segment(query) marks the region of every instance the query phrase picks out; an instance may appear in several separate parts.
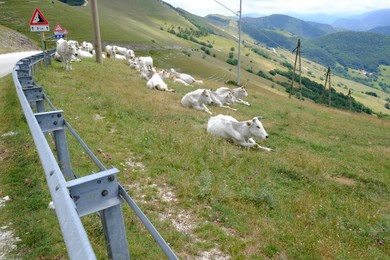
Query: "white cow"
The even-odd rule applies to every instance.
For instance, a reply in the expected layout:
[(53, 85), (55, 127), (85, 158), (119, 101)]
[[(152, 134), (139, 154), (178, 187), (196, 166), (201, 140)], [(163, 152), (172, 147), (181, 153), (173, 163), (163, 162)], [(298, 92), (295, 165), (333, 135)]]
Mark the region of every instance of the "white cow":
[(91, 53), (87, 51), (80, 49), (78, 49), (77, 52), (77, 57), (80, 58), (94, 58), (94, 54)]
[(133, 60), (135, 57), (134, 51), (130, 49), (124, 47), (118, 46), (112, 46), (116, 48), (116, 53), (119, 54), (120, 54), (125, 56), (127, 60)]
[(68, 44), (72, 45), (77, 49), (81, 48), (80, 47), (79, 43), (77, 42), (79, 41), (73, 40), (68, 40), (68, 42), (67, 40)]
[(158, 72), (160, 73), (155, 72), (151, 78), (147, 81), (146, 86), (150, 89), (157, 89), (157, 90), (173, 92), (176, 91), (173, 89), (169, 89), (167, 85), (163, 80), (164, 75), (163, 77), (164, 72)]
[(153, 69), (153, 58), (149, 56), (145, 57), (141, 57), (143, 56), (139, 57), (136, 57), (134, 61), (134, 63), (138, 65), (140, 69), (142, 67), (150, 71)]
[(189, 74), (181, 73), (176, 72), (172, 67), (170, 70), (170, 74), (171, 78), (178, 78), (187, 83), (188, 84), (196, 83), (203, 84), (203, 81), (201, 80), (197, 80)]
[(234, 144), (239, 145), (246, 147), (253, 147), (264, 150), (268, 151), (272, 151), (272, 149), (265, 147), (261, 146), (255, 142), (254, 137), (256, 137), (264, 140), (269, 137), (258, 117), (254, 117), (253, 119), (247, 121), (243, 121), (239, 122), (234, 118), (230, 116), (220, 114), (220, 115), (212, 117), (208, 120), (207, 128), (207, 132), (215, 136), (221, 137), (228, 140), (233, 141)]
[(224, 94), (230, 91), (231, 91), (233, 95), (235, 98), (234, 102), (236, 103), (240, 103), (245, 105), (250, 106), (250, 103), (241, 99), (241, 98), (246, 97), (248, 96), (248, 92), (246, 90), (244, 86), (242, 86), (232, 89), (231, 89), (227, 87), (222, 87), (218, 88), (215, 92), (219, 94)]
[(115, 61), (116, 57), (116, 48), (115, 46), (107, 45), (106, 45), (105, 49), (107, 57), (109, 58), (113, 58)]
[(127, 60), (133, 60), (135, 58), (135, 54), (133, 50), (129, 49), (128, 48), (124, 55), (126, 56)]
[(196, 90), (188, 93), (184, 95), (181, 101), (181, 103), (184, 107), (193, 108), (197, 110), (205, 111), (206, 112), (210, 114), (212, 114), (212, 113), (205, 104), (212, 104), (213, 102), (212, 98), (211, 97), (211, 91), (207, 89), (198, 89)]
[(115, 60), (127, 60), (125, 56), (121, 54), (116, 53), (115, 56)]
[(62, 38), (58, 39), (56, 42), (56, 46), (57, 46), (66, 40)]
[(147, 81), (152, 77), (155, 72), (155, 70), (153, 71), (146, 70), (145, 68), (140, 68), (140, 77), (145, 80)]
[(59, 43), (56, 49), (56, 51), (66, 70), (72, 70), (72, 63), (71, 65), (72, 57), (74, 57), (76, 55), (77, 51), (76, 47), (74, 45), (70, 44), (65, 40), (64, 40)]
[(173, 81), (173, 82), (181, 84), (185, 86), (189, 86), (193, 87), (193, 85), (191, 85), (179, 78), (175, 77), (171, 77), (171, 78)]
[(94, 49), (94, 48), (93, 44), (89, 42), (83, 41), (81, 47), (82, 50), (88, 52), (92, 54)]
[[(233, 107), (228, 106), (229, 104), (234, 103), (235, 99), (231, 91), (227, 92), (223, 94), (219, 94), (214, 91), (211, 92), (211, 97), (213, 101), (213, 104), (219, 107), (227, 108), (233, 110), (233, 111), (237, 111), (237, 109), (231, 108)], [(224, 105), (224, 104), (228, 104), (228, 105)]]

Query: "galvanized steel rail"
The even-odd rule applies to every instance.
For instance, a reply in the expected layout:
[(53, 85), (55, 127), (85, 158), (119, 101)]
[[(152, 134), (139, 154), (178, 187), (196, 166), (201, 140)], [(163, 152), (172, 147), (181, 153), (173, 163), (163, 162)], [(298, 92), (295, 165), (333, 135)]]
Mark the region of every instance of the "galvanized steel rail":
[[(128, 248), (124, 223), (121, 206), (123, 200), (127, 202), (163, 251), (169, 259), (179, 259), (125, 190), (118, 182), (116, 175), (120, 172), (116, 168), (106, 169), (103, 165), (64, 118), (63, 110), (57, 110), (44, 93), (42, 88), (33, 81), (33, 74), (39, 62), (43, 61), (50, 64), (50, 57), (54, 55), (55, 50), (51, 50), (46, 56), (43, 52), (20, 60), (14, 68), (12, 74), (17, 94), (41, 161), (67, 250), (70, 259), (97, 259), (80, 218), (85, 215), (98, 212), (101, 218), (105, 235), (108, 258), (113, 259), (130, 259), (130, 253)], [(78, 178), (74, 172), (70, 163), (70, 157), (66, 140), (65, 129), (71, 133), (101, 171), (97, 173)], [(45, 137), (46, 133), (52, 133), (55, 141), (58, 163)], [(45, 101), (53, 111), (46, 111)], [(35, 114), (32, 109), (36, 110)]]

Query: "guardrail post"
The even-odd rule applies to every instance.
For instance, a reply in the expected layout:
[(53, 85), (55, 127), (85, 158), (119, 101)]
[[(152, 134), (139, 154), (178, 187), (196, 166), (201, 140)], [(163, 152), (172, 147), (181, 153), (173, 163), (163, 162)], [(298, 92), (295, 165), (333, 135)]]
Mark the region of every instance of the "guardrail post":
[(107, 250), (109, 259), (115, 259), (115, 260), (119, 259), (123, 260), (130, 259), (130, 255), (127, 242), (124, 222), (123, 218), (121, 205), (117, 205), (106, 209), (100, 212), (100, 215), (104, 231), (106, 243)]
[(122, 201), (119, 195), (119, 186), (116, 175), (119, 172), (115, 167), (101, 172), (69, 181), (67, 183), (68, 188), (73, 199), (77, 207), (78, 214), (82, 216), (96, 212), (99, 212), (105, 236), (108, 255), (109, 259), (122, 260), (130, 259), (130, 255), (127, 242), (126, 234), (121, 205)]
[(67, 143), (66, 139), (66, 135), (64, 127), (64, 123), (63, 112), (62, 110), (58, 110), (54, 111), (40, 113), (36, 113), (35, 116), (41, 128), (43, 133), (53, 132), (56, 149), (57, 155), (59, 161), (59, 165), (63, 173), (69, 180), (74, 178), (71, 165), (69, 152)]
[(38, 113), (45, 112), (44, 99), (44, 94), (41, 87), (36, 86), (32, 86), (32, 87), (23, 88), (23, 91), (28, 101), (32, 106), (32, 107), (36, 107)]
[(61, 129), (63, 130), (59, 130), (52, 132), (54, 133), (54, 137), (59, 164), (60, 167), (63, 173), (68, 179), (72, 179), (74, 178), (71, 165), (69, 152), (66, 137), (65, 129)]

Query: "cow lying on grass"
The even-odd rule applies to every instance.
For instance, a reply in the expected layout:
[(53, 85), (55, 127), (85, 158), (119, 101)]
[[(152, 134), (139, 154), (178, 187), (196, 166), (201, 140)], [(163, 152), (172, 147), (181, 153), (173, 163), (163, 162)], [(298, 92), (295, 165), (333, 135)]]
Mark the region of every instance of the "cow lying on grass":
[(234, 144), (246, 147), (252, 147), (268, 151), (272, 151), (272, 149), (265, 147), (261, 146), (255, 142), (254, 137), (261, 139), (265, 140), (264, 139), (268, 138), (268, 135), (259, 119), (259, 117), (255, 117), (251, 120), (239, 122), (234, 118), (230, 116), (220, 114), (216, 116), (212, 117), (208, 120), (207, 128), (207, 132), (212, 135), (224, 138), (233, 142)]
[(235, 98), (234, 104), (235, 103), (240, 103), (245, 105), (250, 106), (250, 103), (241, 99), (248, 96), (248, 92), (246, 90), (244, 86), (240, 86), (242, 87), (239, 87), (231, 89), (227, 87), (222, 87), (218, 88), (215, 92), (218, 94), (224, 94), (228, 92), (232, 92), (232, 93)]
[(188, 74), (183, 73), (179, 73), (177, 72), (172, 68), (171, 67), (170, 73), (170, 77), (172, 78), (176, 78), (180, 79), (188, 84), (198, 83), (199, 84), (203, 84), (203, 81), (201, 80), (197, 80), (192, 76)]
[(204, 111), (210, 114), (212, 114), (212, 113), (207, 107), (205, 104), (212, 104), (213, 102), (212, 98), (211, 97), (211, 91), (207, 89), (198, 89), (196, 90), (188, 93), (184, 95), (181, 101), (181, 104), (185, 107), (192, 108), (198, 110)]

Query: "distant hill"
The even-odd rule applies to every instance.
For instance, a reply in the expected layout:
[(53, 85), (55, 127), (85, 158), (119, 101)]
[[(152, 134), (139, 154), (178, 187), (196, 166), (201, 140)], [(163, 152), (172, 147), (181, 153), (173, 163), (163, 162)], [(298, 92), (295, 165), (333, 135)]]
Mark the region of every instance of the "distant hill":
[(369, 32), (357, 32), (347, 31), (330, 34), (319, 38), (306, 41), (307, 45), (305, 46), (304, 55), (327, 66), (336, 66), (337, 63), (347, 68), (351, 68), (364, 70), (372, 72), (376, 72), (379, 65), (390, 65), (390, 36), (383, 35)]
[(220, 15), (207, 15), (205, 18), (214, 24), (219, 26), (224, 27), (229, 26), (232, 19), (228, 17)]
[(384, 26), (380, 27), (377, 27), (370, 30), (369, 31), (369, 32), (380, 33), (385, 35), (389, 35), (390, 37), (390, 26)]
[(324, 24), (331, 24), (341, 17), (339, 16), (341, 15), (332, 15), (321, 13), (300, 14), (297, 13), (289, 13), (285, 14), (290, 16), (304, 21), (313, 22)]
[(360, 31), (367, 31), (376, 27), (390, 26), (390, 9), (381, 9), (383, 10), (378, 10), (366, 13), (360, 15), (347, 18), (341, 18), (332, 23), (332, 26), (349, 30)]
[(245, 24), (245, 29), (249, 32), (255, 30), (259, 30), (260, 27), (263, 30), (271, 29), (272, 30), (279, 30), (289, 32), (296, 36), (306, 38), (314, 38), (322, 36), (336, 31), (332, 26), (328, 25), (311, 22), (306, 22), (302, 20), (289, 16), (285, 15), (274, 14), (269, 16), (256, 18), (246, 17), (242, 19), (243, 24)]

